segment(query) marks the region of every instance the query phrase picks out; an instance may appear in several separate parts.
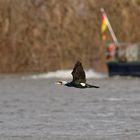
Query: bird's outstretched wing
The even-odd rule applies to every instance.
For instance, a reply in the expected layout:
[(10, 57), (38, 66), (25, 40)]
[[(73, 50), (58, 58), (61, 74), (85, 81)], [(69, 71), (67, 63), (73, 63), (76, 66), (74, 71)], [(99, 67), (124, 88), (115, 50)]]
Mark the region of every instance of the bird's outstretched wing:
[(73, 81), (71, 81), (78, 84), (81, 83), (86, 83), (86, 76), (82, 65), (81, 62), (78, 61), (75, 65), (71, 74), (72, 74), (73, 78)]

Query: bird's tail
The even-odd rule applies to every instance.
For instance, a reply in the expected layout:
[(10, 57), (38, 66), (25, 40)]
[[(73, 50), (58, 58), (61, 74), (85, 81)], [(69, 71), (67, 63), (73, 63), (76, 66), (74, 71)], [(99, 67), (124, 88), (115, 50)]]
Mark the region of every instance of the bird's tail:
[(101, 88), (99, 86), (91, 85), (87, 84), (87, 87), (90, 88)]

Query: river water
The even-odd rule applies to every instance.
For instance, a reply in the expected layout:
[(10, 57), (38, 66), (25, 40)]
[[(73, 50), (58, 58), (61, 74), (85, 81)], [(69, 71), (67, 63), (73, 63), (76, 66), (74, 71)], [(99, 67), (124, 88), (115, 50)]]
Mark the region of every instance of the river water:
[(30, 78), (30, 76), (5, 76), (0, 76), (0, 140), (140, 140), (140, 78), (133, 78), (129, 77), (125, 78), (120, 77), (112, 78), (88, 79), (88, 83), (93, 84), (100, 86), (100, 89), (79, 89), (55, 85), (54, 82), (59, 79), (55, 78), (50, 79), (46, 78)]

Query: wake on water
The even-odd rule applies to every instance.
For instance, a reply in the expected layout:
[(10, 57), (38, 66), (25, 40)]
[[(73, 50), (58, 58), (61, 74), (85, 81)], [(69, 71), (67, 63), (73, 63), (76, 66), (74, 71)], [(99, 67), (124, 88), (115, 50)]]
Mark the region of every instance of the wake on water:
[[(71, 72), (73, 71), (71, 70), (57, 70), (57, 71), (45, 73), (37, 74), (29, 76), (28, 78), (35, 79), (52, 78), (57, 78), (68, 79), (72, 78)], [(87, 79), (92, 78), (98, 78), (96, 79), (100, 78), (104, 78), (108, 76), (107, 75), (103, 73), (97, 72), (93, 70), (90, 69), (85, 71), (86, 75), (86, 77)]]

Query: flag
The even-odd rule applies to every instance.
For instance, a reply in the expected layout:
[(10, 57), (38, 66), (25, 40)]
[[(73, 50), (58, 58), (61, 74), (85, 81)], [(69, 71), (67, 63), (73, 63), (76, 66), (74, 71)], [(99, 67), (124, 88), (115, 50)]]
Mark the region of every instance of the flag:
[(106, 15), (105, 17), (104, 13), (101, 18), (101, 31), (102, 33), (106, 31), (107, 27)]
[(101, 18), (101, 28), (102, 40), (106, 40), (106, 34), (107, 26), (107, 22), (105, 14), (103, 14)]

